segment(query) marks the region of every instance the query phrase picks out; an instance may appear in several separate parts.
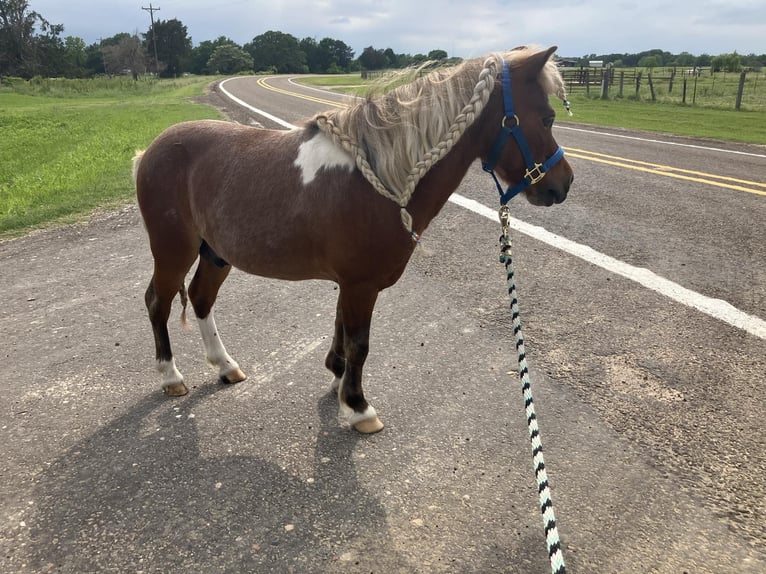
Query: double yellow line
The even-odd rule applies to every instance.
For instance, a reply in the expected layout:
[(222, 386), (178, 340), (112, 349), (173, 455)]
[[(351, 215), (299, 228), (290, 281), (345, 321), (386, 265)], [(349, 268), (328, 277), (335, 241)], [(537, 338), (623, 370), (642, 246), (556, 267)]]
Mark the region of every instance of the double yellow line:
[(328, 100), (316, 97), (298, 93), (296, 92), (275, 87), (267, 83), (268, 77), (264, 77), (257, 80), (258, 85), (263, 88), (270, 91), (313, 102), (339, 108), (348, 107), (347, 104), (340, 102)]
[(747, 180), (684, 169), (665, 165), (657, 164), (615, 156), (574, 148), (566, 147), (566, 156), (624, 168), (631, 169), (648, 173), (740, 191), (758, 195), (766, 196), (766, 183)]
[[(566, 153), (567, 157), (587, 160), (608, 165), (641, 171), (647, 173), (730, 189), (758, 195), (766, 196), (766, 183), (759, 182), (718, 175), (658, 164), (574, 148), (566, 147)], [(268, 77), (257, 79), (258, 86), (274, 92), (334, 107), (348, 107), (345, 103), (302, 94), (296, 92), (275, 87), (267, 83)]]

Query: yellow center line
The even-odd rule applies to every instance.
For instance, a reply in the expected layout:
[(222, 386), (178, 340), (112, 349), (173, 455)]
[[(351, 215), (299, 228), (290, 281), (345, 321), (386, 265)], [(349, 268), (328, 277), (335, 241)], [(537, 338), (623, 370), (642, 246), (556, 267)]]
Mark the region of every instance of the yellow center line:
[(274, 92), (298, 98), (339, 108), (348, 107), (348, 105), (346, 104), (311, 96), (280, 88), (275, 87), (267, 83), (267, 78), (261, 78), (257, 80), (257, 84), (263, 88)]
[(634, 164), (652, 167), (663, 172), (669, 171), (699, 176), (709, 179), (716, 179), (748, 185), (766, 188), (766, 183), (757, 182), (749, 180), (744, 180), (731, 177), (723, 176), (664, 165), (641, 161), (617, 156), (613, 156), (605, 154), (574, 148), (566, 148), (567, 152), (571, 151), (612, 160), (620, 162), (628, 162)]
[[(644, 172), (694, 182), (745, 192), (758, 195), (766, 196), (766, 190), (759, 190), (714, 180), (717, 176), (701, 173), (707, 178), (689, 176), (678, 173), (673, 173), (667, 170), (675, 168), (666, 167), (662, 166), (664, 169), (653, 169), (623, 162), (633, 160), (613, 161), (590, 155), (583, 155), (571, 152), (567, 148), (565, 156), (574, 158), (583, 159), (595, 162)], [(720, 177), (721, 180), (742, 181), (731, 178)], [(763, 185), (756, 182), (743, 181), (752, 185)], [(688, 171), (686, 170), (677, 170), (680, 171)]]

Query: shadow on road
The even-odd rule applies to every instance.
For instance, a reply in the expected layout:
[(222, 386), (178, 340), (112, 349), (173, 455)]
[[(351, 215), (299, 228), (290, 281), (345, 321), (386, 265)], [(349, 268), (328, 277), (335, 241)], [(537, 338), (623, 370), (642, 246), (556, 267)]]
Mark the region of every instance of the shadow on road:
[[(145, 397), (123, 415), (52, 463), (42, 474), (35, 492), (36, 512), (30, 521), (32, 529), (28, 565), (39, 571), (94, 572), (180, 571), (233, 572), (315, 572), (364, 569), (369, 573), (382, 560), (395, 570), (400, 560), (389, 542), (385, 511), (374, 495), (359, 486), (351, 453), (360, 436), (337, 427), (337, 400), (329, 393), (317, 403), (321, 421), (317, 436), (314, 481), (298, 478), (266, 460), (255, 457), (225, 456), (201, 457), (194, 409), (215, 394), (229, 391), (224, 385), (205, 385), (183, 400), (171, 401), (157, 393)], [(362, 551), (374, 547), (374, 555)]]

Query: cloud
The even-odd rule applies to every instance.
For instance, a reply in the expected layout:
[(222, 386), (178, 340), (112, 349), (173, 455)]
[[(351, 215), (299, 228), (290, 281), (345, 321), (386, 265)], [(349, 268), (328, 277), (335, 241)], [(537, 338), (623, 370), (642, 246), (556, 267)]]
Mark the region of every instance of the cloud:
[[(764, 53), (766, 49), (766, 2), (758, 0), (645, 0), (641, 2), (624, 0), (611, 4), (593, 0), (548, 0), (543, 3), (520, 3), (509, 0), (311, 0), (273, 0), (269, 2), (253, 2), (249, 0), (221, 0), (213, 5), (203, 0), (156, 0), (161, 10), (154, 15), (163, 20), (178, 19), (185, 25), (195, 44), (226, 35), (241, 45), (269, 30), (278, 30), (298, 37), (331, 38), (342, 40), (359, 54), (364, 47), (391, 48), (398, 53), (425, 53), (438, 48), (463, 57), (477, 56), (522, 44), (558, 45), (560, 54), (570, 56), (611, 53), (636, 52), (656, 48), (676, 53), (683, 52), (717, 54), (736, 50), (741, 53)], [(104, 8), (94, 9), (91, 0), (32, 0), (33, 8), (52, 22), (65, 24), (65, 35), (81, 36), (88, 44), (121, 32), (146, 32), (149, 27), (149, 15), (136, 0), (111, 0)]]

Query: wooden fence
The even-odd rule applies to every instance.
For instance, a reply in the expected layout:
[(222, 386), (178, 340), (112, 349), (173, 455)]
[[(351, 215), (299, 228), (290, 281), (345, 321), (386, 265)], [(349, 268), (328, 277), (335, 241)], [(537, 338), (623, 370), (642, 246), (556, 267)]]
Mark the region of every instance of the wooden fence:
[(602, 98), (626, 98), (705, 106), (766, 111), (766, 77), (763, 72), (746, 71), (740, 72), (712, 72), (708, 69), (690, 68), (619, 69), (611, 68), (560, 68), (569, 94), (582, 94), (587, 97)]

